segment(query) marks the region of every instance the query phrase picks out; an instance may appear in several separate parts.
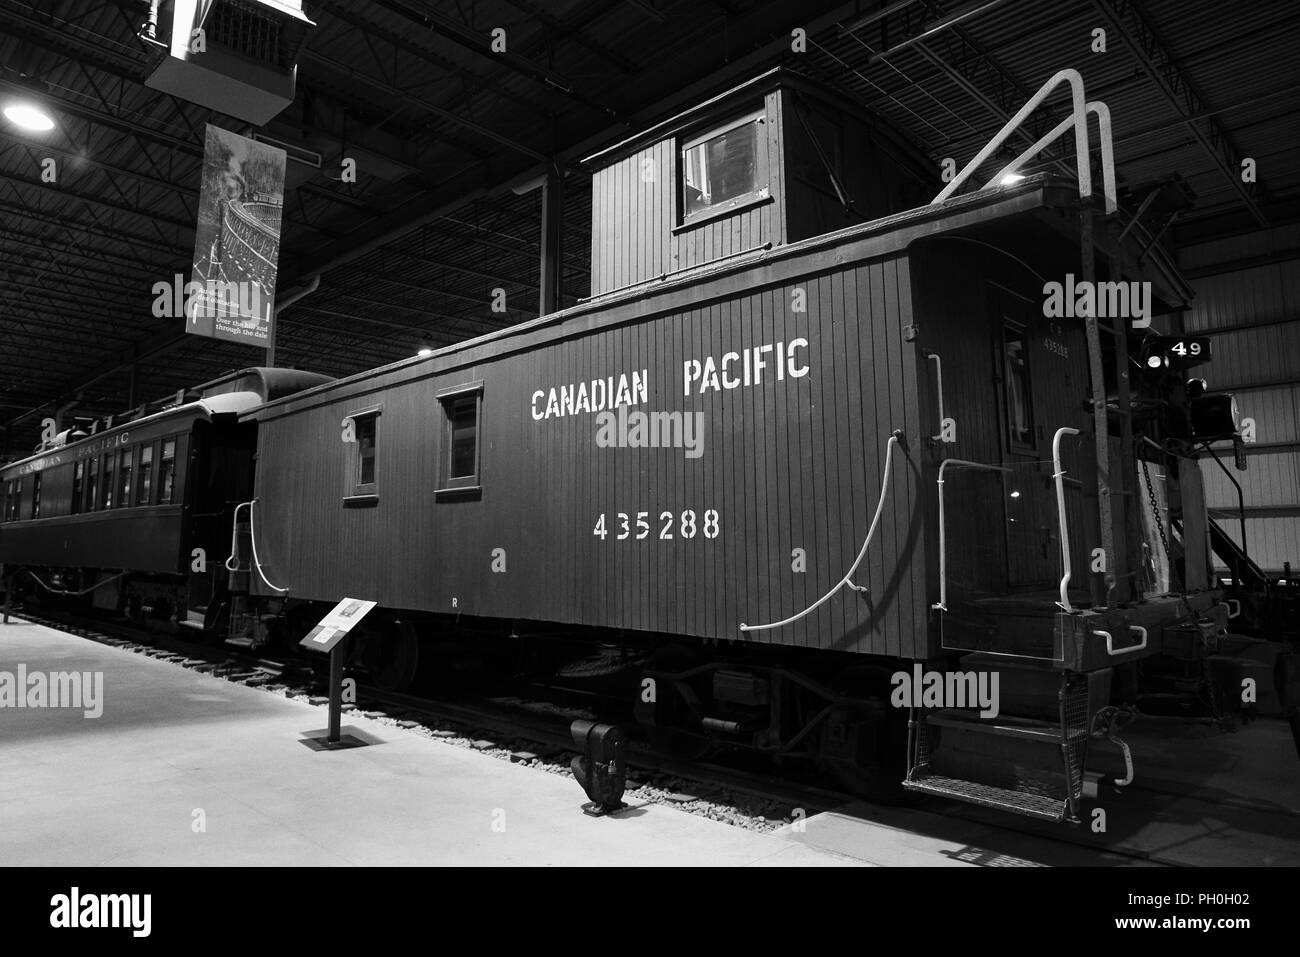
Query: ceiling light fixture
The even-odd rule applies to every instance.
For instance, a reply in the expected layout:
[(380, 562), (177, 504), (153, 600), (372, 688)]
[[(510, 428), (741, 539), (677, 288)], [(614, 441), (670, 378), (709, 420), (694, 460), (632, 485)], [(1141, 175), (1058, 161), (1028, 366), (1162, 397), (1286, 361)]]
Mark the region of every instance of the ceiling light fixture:
[(1012, 172), (1002, 176), (999, 181), (999, 185), (1008, 186), (1024, 179), (1024, 175)]
[(55, 124), (52, 118), (38, 107), (29, 103), (13, 103), (3, 108), (3, 113), (7, 120), (22, 129), (32, 132), (47, 132), (53, 129)]

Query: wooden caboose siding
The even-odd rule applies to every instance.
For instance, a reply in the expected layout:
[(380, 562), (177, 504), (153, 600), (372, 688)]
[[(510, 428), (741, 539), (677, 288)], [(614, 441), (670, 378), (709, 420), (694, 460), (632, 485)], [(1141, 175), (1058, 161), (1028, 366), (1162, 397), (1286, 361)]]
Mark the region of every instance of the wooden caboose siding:
[(591, 295), (598, 295), (750, 250), (769, 242), (777, 245), (785, 240), (782, 165), (782, 112), (778, 107), (780, 93), (774, 91), (748, 105), (753, 109), (766, 103), (766, 146), (771, 197), (766, 201), (680, 229), (678, 137), (674, 136), (648, 145), (595, 172), (592, 178), (593, 213)]
[[(801, 611), (839, 581), (861, 547), (879, 492), (886, 440), (895, 427), (910, 435), (913, 457), (898, 456), (882, 525), (856, 580), (870, 587), (869, 598), (846, 590), (809, 617), (783, 629), (748, 634), (756, 641), (925, 658), (925, 570), (915, 458), (918, 434), (914, 357), (901, 329), (910, 321), (910, 281), (905, 257), (890, 256), (807, 274), (792, 281), (711, 297), (705, 288), (677, 307), (463, 366), (426, 365), (424, 375), (381, 375), (328, 391), (300, 413), (264, 418), (260, 435), (258, 537), (268, 577), (298, 597), (332, 601), (345, 594), (377, 600), (388, 607), (592, 625), (707, 638), (740, 638), (739, 623), (764, 624)], [(647, 371), (646, 401), (629, 409), (704, 414), (704, 455), (688, 459), (682, 449), (597, 448), (595, 414), (533, 418), (534, 391), (642, 370)], [(481, 499), (435, 497), (443, 419), (436, 392), (482, 379)], [(809, 373), (733, 390), (683, 393), (684, 361), (804, 338), (797, 360)], [(348, 456), (339, 431), (345, 415), (380, 403), (376, 506), (345, 508)], [(708, 509), (720, 512), (720, 537), (706, 540), (702, 530)], [(696, 537), (681, 539), (681, 514), (695, 511)], [(644, 541), (635, 539), (637, 511), (647, 511), (651, 532)], [(633, 534), (618, 542), (618, 512), (628, 513)], [(672, 541), (661, 541), (662, 511), (673, 512)], [(791, 551), (805, 549), (807, 573), (793, 573)], [(507, 552), (506, 574), (489, 569), (496, 548)], [(807, 312), (791, 311), (795, 287), (806, 291)], [(603, 541), (592, 533), (601, 512), (609, 533)]]

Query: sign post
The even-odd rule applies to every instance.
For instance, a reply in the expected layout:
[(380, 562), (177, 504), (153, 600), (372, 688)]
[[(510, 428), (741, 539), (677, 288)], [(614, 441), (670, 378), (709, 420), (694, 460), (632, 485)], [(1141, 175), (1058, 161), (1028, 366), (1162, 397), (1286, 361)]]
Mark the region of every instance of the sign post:
[(341, 735), (341, 718), (343, 679), (344, 638), (361, 619), (376, 606), (377, 602), (346, 598), (337, 605), (300, 641), (300, 645), (318, 652), (328, 653), (330, 657), (328, 730), (324, 739), (310, 737), (304, 742), (319, 749), (336, 749), (362, 746), (369, 743), (351, 735)]

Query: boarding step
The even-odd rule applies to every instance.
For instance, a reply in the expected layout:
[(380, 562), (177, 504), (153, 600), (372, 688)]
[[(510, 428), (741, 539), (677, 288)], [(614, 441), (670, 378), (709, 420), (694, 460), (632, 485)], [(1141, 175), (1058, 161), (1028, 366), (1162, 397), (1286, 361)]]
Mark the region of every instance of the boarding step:
[(910, 791), (930, 794), (994, 809), (1058, 823), (1065, 819), (1067, 811), (1066, 802), (1060, 798), (1024, 791), (939, 775), (925, 775), (912, 780), (904, 780), (903, 787)]
[[(1063, 741), (1059, 724), (1036, 719), (1013, 716), (1000, 716), (994, 719), (981, 718), (977, 712), (951, 709), (928, 713), (925, 718), (930, 728), (950, 728), (969, 733), (997, 735), (1040, 743), (1058, 745)], [(1076, 737), (1087, 733), (1076, 730), (1072, 736)]]

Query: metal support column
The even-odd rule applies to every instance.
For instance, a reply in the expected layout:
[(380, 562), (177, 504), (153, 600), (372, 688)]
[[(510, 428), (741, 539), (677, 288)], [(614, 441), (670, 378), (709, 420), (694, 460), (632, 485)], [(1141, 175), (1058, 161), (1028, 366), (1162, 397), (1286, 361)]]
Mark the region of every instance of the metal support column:
[(551, 165), (548, 169), (542, 191), (542, 215), (541, 234), (539, 315), (545, 315), (559, 311), (562, 306), (562, 234), (563, 173), (557, 166)]
[[(1116, 580), (1116, 565), (1118, 560), (1115, 549), (1111, 488), (1111, 467), (1109, 449), (1109, 427), (1104, 364), (1098, 319), (1094, 311), (1084, 321), (1089, 358), (1098, 494), (1098, 510), (1100, 539), (1105, 561), (1105, 572), (1100, 576), (1090, 572), (1094, 605), (1109, 605)], [(1081, 261), (1081, 280), (1090, 285), (1095, 281), (1095, 267), (1093, 238), (1094, 216), (1090, 197), (1083, 197), (1080, 203)]]

